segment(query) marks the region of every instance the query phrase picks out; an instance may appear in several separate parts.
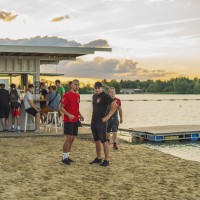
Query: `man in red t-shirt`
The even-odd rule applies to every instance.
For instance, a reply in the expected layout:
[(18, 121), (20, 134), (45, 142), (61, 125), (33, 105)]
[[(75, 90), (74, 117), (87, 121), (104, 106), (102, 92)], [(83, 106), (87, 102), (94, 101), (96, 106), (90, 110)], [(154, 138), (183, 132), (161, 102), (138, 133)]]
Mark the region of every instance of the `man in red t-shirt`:
[[(109, 142), (110, 140), (110, 134), (112, 131), (113, 148), (114, 149), (118, 149), (117, 142), (117, 133), (119, 125), (119, 122), (121, 123), (123, 122), (122, 116), (122, 112), (121, 101), (120, 99), (116, 98), (116, 92), (114, 87), (110, 87), (108, 91), (108, 93), (112, 99), (116, 102), (117, 106), (117, 108), (113, 115), (112, 115), (108, 121), (107, 132), (107, 138)], [(119, 113), (120, 121), (119, 121), (118, 116), (118, 112)], [(108, 113), (110, 109), (109, 106), (107, 111)]]
[(63, 152), (62, 163), (68, 165), (74, 161), (69, 158), (70, 152), (74, 138), (78, 133), (78, 127), (79, 117), (82, 122), (84, 119), (82, 115), (81, 115), (79, 111), (80, 95), (78, 94), (79, 86), (79, 81), (77, 80), (73, 80), (71, 86), (71, 90), (63, 95), (60, 107), (60, 110), (63, 114), (64, 112), (64, 134), (66, 135), (65, 140), (63, 147)]

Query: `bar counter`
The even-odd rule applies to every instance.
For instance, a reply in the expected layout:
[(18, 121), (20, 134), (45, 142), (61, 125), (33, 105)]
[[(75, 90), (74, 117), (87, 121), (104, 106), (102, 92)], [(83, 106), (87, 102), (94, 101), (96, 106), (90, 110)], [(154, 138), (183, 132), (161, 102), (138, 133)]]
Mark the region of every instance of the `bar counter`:
[[(22, 132), (24, 130), (25, 122), (25, 112), (26, 114), (24, 106), (23, 99), (21, 99), (21, 107), (20, 122), (20, 128)], [(30, 116), (32, 115), (27, 115), (29, 116), (28, 119), (28, 123), (29, 125), (27, 126), (27, 130), (33, 130), (35, 129), (33, 121), (33, 117)], [(37, 107), (40, 107), (40, 102), (46, 102), (46, 100), (44, 99), (35, 99), (33, 100)], [(9, 122), (8, 129), (11, 129), (12, 123), (12, 116), (10, 111), (9, 118)], [(2, 130), (2, 126), (0, 122), (0, 131)], [(16, 126), (16, 118), (15, 120), (15, 128)]]

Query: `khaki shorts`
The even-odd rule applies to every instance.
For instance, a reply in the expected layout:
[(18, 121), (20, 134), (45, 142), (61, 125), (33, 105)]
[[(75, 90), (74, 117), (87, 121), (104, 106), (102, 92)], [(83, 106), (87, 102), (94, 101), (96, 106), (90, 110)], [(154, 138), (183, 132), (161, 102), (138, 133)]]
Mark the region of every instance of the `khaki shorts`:
[(46, 106), (47, 107), (44, 107), (41, 111), (41, 113), (47, 114), (49, 112), (54, 112), (56, 110), (50, 109), (50, 108)]

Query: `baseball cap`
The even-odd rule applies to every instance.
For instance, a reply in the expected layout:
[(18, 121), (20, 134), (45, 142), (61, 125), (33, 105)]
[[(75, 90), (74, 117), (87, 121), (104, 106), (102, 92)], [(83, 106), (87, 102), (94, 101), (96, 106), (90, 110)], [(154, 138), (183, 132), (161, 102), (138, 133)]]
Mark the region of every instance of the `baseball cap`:
[(94, 87), (103, 87), (103, 86), (101, 82), (96, 82), (94, 85)]

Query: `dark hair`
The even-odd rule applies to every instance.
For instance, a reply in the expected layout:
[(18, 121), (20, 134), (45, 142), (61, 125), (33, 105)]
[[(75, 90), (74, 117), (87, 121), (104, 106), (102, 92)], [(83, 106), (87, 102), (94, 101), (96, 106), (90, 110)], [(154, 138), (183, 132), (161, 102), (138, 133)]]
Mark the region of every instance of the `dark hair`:
[(34, 85), (33, 84), (29, 84), (28, 87), (29, 89), (34, 87)]
[(52, 85), (51, 87), (54, 92), (56, 90), (56, 86)]
[(16, 88), (16, 84), (12, 83), (10, 86), (11, 89)]
[(60, 80), (56, 80), (55, 83), (59, 83), (60, 84), (61, 83)]
[(103, 87), (103, 86), (101, 82), (96, 82), (94, 85), (94, 87)]
[(45, 83), (44, 82), (40, 82), (40, 86), (45, 86)]
[(3, 83), (1, 83), (2, 90), (3, 89), (5, 88), (5, 84)]

